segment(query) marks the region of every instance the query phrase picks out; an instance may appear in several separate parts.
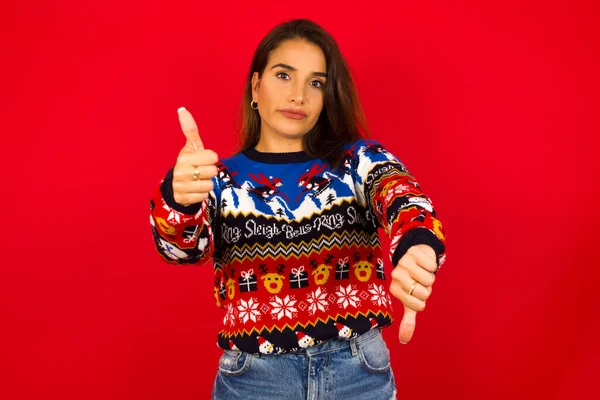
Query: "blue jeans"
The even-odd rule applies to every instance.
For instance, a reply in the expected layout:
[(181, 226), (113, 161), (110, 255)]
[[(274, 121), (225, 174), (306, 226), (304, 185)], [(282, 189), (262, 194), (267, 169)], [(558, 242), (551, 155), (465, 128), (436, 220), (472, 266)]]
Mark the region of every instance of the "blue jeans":
[(282, 399), (287, 400), (332, 400), (337, 399), (350, 400), (367, 399), (396, 400), (396, 387), (390, 363), (389, 351), (383, 339), (380, 328), (375, 328), (356, 338), (346, 341), (334, 339), (319, 345), (296, 352), (277, 355), (254, 355), (239, 351), (225, 350), (219, 361), (219, 369), (214, 383), (212, 395), (212, 400), (231, 400), (235, 399), (254, 400)]

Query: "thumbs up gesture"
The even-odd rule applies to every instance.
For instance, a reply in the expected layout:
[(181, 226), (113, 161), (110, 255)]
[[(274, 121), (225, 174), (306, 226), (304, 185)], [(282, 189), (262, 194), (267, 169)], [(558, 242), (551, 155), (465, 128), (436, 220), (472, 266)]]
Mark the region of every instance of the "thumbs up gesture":
[(176, 164), (173, 171), (173, 179), (172, 184), (174, 199), (176, 203), (186, 206), (202, 202), (207, 198), (210, 191), (214, 188), (211, 178), (217, 176), (218, 172), (216, 164), (218, 161), (218, 156), (214, 151), (205, 149), (199, 134), (197, 125), (194, 120), (190, 112), (181, 107), (178, 111), (181, 128), (186, 138), (186, 144), (179, 153)]
[(392, 280), (390, 287), (390, 292), (404, 304), (404, 313), (403, 318), (400, 324), (399, 337), (400, 342), (404, 344), (409, 342), (413, 335), (416, 323), (416, 313), (425, 309), (425, 301), (431, 296), (432, 290), (432, 286), (435, 280), (435, 276), (433, 273), (437, 268), (436, 255), (434, 250), (429, 245), (421, 244), (412, 246), (399, 261), (397, 266), (391, 274)]

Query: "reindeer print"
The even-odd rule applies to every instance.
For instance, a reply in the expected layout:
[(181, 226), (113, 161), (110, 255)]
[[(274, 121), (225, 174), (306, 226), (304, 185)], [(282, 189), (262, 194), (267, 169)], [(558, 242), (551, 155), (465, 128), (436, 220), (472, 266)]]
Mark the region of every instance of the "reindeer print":
[(313, 270), (312, 273), (316, 285), (324, 285), (328, 280), (330, 276), (330, 271), (332, 268), (331, 266), (324, 264), (320, 264), (320, 266), (316, 260), (311, 260), (310, 263)]
[(362, 282), (366, 282), (370, 279), (372, 274), (373, 266), (370, 262), (372, 258), (372, 254), (370, 253), (367, 261), (360, 261), (359, 254), (355, 252), (355, 262), (353, 266), (355, 275), (358, 280)]
[(359, 281), (364, 282), (368, 282), (371, 277), (372, 273), (373, 265), (369, 263), (366, 261), (361, 261), (357, 263), (353, 264), (355, 275)]
[(235, 295), (235, 281), (232, 275), (232, 277), (229, 278), (226, 283), (227, 289), (227, 296), (230, 298), (228, 299), (233, 299)]
[(267, 272), (266, 275), (262, 276), (263, 283), (268, 292), (272, 294), (276, 294), (280, 292), (283, 288), (283, 281), (286, 277), (282, 274), (284, 270), (286, 265), (280, 264), (278, 270), (277, 268), (277, 273), (268, 273), (268, 269), (264, 268), (264, 264), (262, 264), (261, 269), (263, 272)]

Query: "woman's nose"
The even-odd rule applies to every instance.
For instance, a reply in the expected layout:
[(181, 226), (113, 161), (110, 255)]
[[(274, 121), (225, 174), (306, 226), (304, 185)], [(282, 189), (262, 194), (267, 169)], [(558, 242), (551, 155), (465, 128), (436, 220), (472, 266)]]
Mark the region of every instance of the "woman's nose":
[(302, 104), (304, 101), (304, 86), (298, 83), (294, 83), (292, 86), (291, 101), (295, 103), (296, 104)]

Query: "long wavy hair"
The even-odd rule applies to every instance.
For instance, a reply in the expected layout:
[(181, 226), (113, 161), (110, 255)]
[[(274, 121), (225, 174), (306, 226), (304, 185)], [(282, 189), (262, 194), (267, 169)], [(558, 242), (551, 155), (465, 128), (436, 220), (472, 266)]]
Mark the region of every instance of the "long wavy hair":
[(341, 164), (343, 145), (369, 136), (367, 123), (352, 76), (336, 42), (331, 35), (315, 22), (305, 19), (295, 19), (277, 25), (262, 39), (254, 53), (247, 78), (239, 114), (238, 129), (239, 135), (238, 152), (257, 146), (260, 136), (261, 119), (257, 111), (251, 108), (252, 92), (252, 75), (257, 71), (260, 79), (267, 65), (269, 54), (284, 41), (294, 39), (304, 40), (319, 46), (325, 55), (327, 70), (327, 81), (324, 87), (324, 96), (323, 109), (315, 125), (303, 138), (303, 150), (310, 156), (326, 160), (335, 168)]

